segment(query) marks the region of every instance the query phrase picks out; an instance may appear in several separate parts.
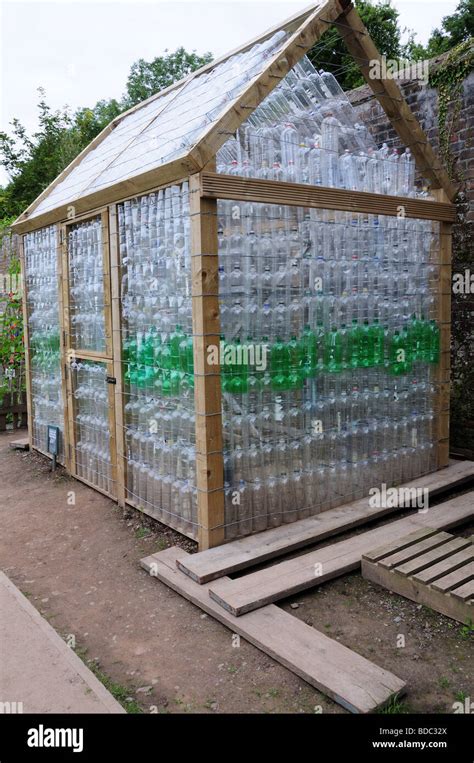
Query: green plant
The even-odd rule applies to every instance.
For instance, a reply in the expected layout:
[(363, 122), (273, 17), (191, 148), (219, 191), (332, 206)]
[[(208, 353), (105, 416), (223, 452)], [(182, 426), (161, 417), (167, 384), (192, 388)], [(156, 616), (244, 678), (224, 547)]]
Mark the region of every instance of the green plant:
[(384, 707), (379, 710), (379, 714), (405, 714), (410, 712), (409, 706), (406, 702), (400, 701), (398, 693), (397, 695), (396, 693)]
[(124, 708), (129, 714), (141, 714), (142, 710), (137, 702), (130, 698), (130, 690), (120, 684), (115, 682), (100, 669), (94, 660), (87, 660), (87, 648), (83, 647), (76, 647), (75, 652), (104, 686), (112, 695)]
[(140, 527), (135, 533), (135, 537), (138, 539), (142, 539), (148, 537), (151, 533), (151, 531), (146, 527)]
[(468, 38), (453, 48), (442, 62), (433, 69), (429, 76), (429, 86), (436, 88), (438, 92), (438, 115), (439, 147), (448, 173), (452, 180), (457, 181), (463, 180), (456, 164), (456, 160), (451, 149), (451, 143), (456, 130), (462, 104), (462, 93), (463, 83), (474, 67), (474, 43), (473, 38)]
[(440, 687), (441, 688), (445, 689), (449, 688), (450, 684), (450, 683), (449, 679), (445, 677), (441, 677), (438, 682)]
[(468, 620), (468, 623), (464, 625), (460, 628), (458, 632), (460, 637), (464, 640), (470, 639), (471, 635), (474, 635), (474, 624), (472, 620)]

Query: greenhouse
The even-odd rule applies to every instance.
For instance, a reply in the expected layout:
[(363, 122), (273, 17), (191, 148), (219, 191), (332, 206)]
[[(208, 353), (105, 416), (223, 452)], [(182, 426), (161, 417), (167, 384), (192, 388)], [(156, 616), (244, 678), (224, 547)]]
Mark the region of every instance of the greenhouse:
[[(344, 0), (328, 0), (314, 6), (225, 57), (215, 61), (116, 118), (18, 219), (13, 227), (22, 237), (28, 367), (29, 432), (33, 449), (48, 454), (48, 427), (59, 427), (59, 460), (72, 475), (120, 502), (135, 507), (208, 547), (305, 518), (365, 496), (373, 485), (395, 486), (448, 465), (451, 224), (455, 191), (394, 80), (369, 79), (369, 62), (380, 57), (353, 7)], [(375, 142), (332, 73), (314, 68), (307, 54), (330, 25), (335, 24), (405, 146), (401, 152)]]

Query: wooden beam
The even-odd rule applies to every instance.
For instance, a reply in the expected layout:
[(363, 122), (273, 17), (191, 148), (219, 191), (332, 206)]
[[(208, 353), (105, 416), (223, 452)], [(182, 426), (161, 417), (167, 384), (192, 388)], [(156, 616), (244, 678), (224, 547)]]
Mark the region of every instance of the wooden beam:
[(32, 404), (31, 371), (31, 355), (29, 335), (27, 296), (27, 287), (26, 268), (23, 237), (20, 237), (19, 250), (20, 248), (20, 259), (22, 282), (22, 301), (23, 323), (23, 332), (25, 356), (25, 374), (26, 388), (28, 438), (30, 449), (33, 447), (33, 427)]
[(117, 216), (117, 206), (112, 204), (109, 208), (109, 229), (110, 251), (112, 333), (113, 357), (113, 374), (116, 380), (114, 387), (115, 397), (115, 433), (117, 466), (116, 471), (116, 494), (119, 505), (125, 508), (126, 462), (125, 437), (123, 382), (122, 351), (122, 335), (121, 304), (120, 295), (121, 273)]
[(335, 20), (343, 13), (344, 3), (340, 0), (327, 0), (315, 8), (287, 41), (282, 49), (271, 58), (265, 70), (253, 79), (245, 90), (229, 104), (216, 123), (204, 131), (189, 155), (202, 169), (210, 159), (215, 156), (218, 150), (249, 116), (249, 115), (281, 81), (295, 65), (311, 48), (327, 29), (327, 22)]
[(218, 259), (217, 204), (215, 200), (200, 198), (200, 175), (192, 175), (189, 182), (191, 225), (192, 298), (192, 314), (193, 330), (196, 438), (196, 476), (198, 499), (199, 548), (204, 549), (224, 543), (224, 501), (220, 367), (208, 363), (208, 346), (220, 347), (220, 331), (218, 289)]
[[(437, 462), (439, 468), (446, 466), (449, 460), (449, 433), (450, 411), (450, 362), (451, 340), (451, 302), (452, 280), (452, 225), (447, 222), (439, 222), (439, 288), (437, 309), (438, 309), (437, 321), (441, 331), (440, 340), (440, 360), (436, 371), (437, 390), (437, 404), (436, 408), (437, 426)], [(447, 196), (442, 188), (435, 192), (439, 202), (444, 202)]]
[(354, 58), (368, 84), (371, 88), (404, 145), (410, 147), (421, 175), (429, 180), (433, 189), (443, 188), (449, 200), (453, 201), (459, 189), (451, 181), (446, 171), (429, 143), (425, 133), (406, 102), (399, 86), (394, 79), (383, 78), (374, 78), (372, 64), (376, 61), (382, 61), (382, 57), (376, 47), (355, 8), (351, 5), (342, 12), (335, 25), (348, 50)]
[(61, 226), (56, 226), (57, 252), (58, 294), (59, 324), (60, 346), (60, 357), (61, 377), (63, 408), (63, 437), (64, 459), (66, 470), (71, 474), (71, 458), (68, 434), (68, 404), (67, 385), (68, 381), (66, 333), (65, 320), (65, 302), (64, 287), (67, 282), (67, 275), (63, 271), (64, 264), (63, 253), (63, 248), (64, 244)]
[(399, 216), (402, 206), (406, 217), (433, 220), (453, 221), (456, 217), (456, 207), (451, 203), (354, 191), (301, 184), (241, 177), (207, 172), (202, 172), (201, 177), (201, 195), (206, 198), (219, 199), (229, 199), (265, 203), (347, 211), (395, 216)]
[[(74, 223), (79, 216), (92, 216), (102, 210), (104, 206), (156, 190), (182, 180), (200, 169), (190, 157), (181, 157), (161, 167), (157, 167), (128, 179), (63, 204), (51, 210), (30, 218), (25, 214), (12, 224), (12, 229), (17, 233), (22, 233), (38, 229), (60, 221)], [(74, 219), (70, 218), (71, 207), (74, 211)]]

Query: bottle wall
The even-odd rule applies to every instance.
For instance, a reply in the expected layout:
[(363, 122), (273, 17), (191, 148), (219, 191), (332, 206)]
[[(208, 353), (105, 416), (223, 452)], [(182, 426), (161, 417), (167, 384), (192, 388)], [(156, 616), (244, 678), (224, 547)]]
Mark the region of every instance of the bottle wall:
[(107, 381), (107, 371), (105, 363), (82, 360), (75, 360), (71, 362), (72, 384), (72, 390), (74, 398), (75, 454), (77, 475), (103, 490), (109, 493), (114, 493), (114, 489), (111, 466), (109, 405), (109, 389)]
[(366, 127), (358, 122), (356, 113), (346, 95), (331, 73), (316, 70), (306, 56), (298, 63), (222, 147), (217, 156), (217, 172), (251, 177), (395, 195), (412, 196), (418, 195), (415, 186), (415, 164), (409, 147), (402, 153), (390, 149), (387, 144), (377, 147)]
[(99, 216), (91, 220), (69, 227), (68, 240), (70, 314), (71, 346), (75, 349), (90, 350), (105, 354), (106, 348), (104, 298), (104, 268), (101, 218)]
[(24, 271), (26, 284), (30, 355), (30, 367), (33, 423), (32, 440), (34, 447), (46, 452), (47, 448), (47, 425), (59, 426), (60, 431), (60, 447), (59, 460), (64, 461), (64, 424), (60, 356), (60, 340), (57, 253), (58, 242), (55, 225), (24, 235)]
[(305, 517), (367, 494), (371, 486), (397, 484), (436, 468), (434, 418), (436, 368), (439, 358), (439, 328), (436, 322), (437, 310), (439, 227), (428, 221), (228, 201), (218, 201), (223, 420), (226, 510), (226, 538), (232, 538)]
[(197, 532), (197, 508), (195, 470), (195, 432), (190, 249), (189, 244), (189, 203), (188, 184), (184, 183), (118, 205), (118, 216), (122, 279), (121, 283), (125, 429), (127, 486), (127, 499), (156, 518), (188, 535), (195, 536)]

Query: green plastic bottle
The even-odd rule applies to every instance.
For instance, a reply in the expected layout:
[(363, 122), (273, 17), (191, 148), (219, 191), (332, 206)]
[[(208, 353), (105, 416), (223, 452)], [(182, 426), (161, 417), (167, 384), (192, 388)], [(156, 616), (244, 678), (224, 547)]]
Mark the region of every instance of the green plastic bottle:
[(170, 366), (174, 369), (179, 369), (179, 348), (180, 344), (185, 338), (182, 328), (179, 324), (177, 324), (174, 332), (170, 333), (169, 343), (171, 348), (172, 366)]
[(317, 365), (318, 359), (316, 334), (311, 329), (309, 325), (304, 326), (303, 335), (301, 341), (303, 356), (303, 369), (304, 377), (307, 378), (315, 376), (317, 369)]
[(224, 335), (220, 335), (220, 357), (221, 383), (223, 391), (230, 391), (230, 382), (232, 374), (231, 371), (231, 366), (228, 362), (228, 355), (227, 350), (229, 346), (225, 340)]
[(433, 364), (437, 364), (439, 362), (440, 352), (440, 331), (439, 327), (433, 318), (429, 323), (429, 363)]
[(365, 368), (372, 367), (374, 364), (374, 353), (371, 333), (370, 330), (369, 321), (365, 318), (363, 324), (360, 330), (360, 360), (361, 366)]
[(275, 391), (285, 390), (289, 387), (290, 365), (290, 357), (288, 345), (282, 341), (281, 337), (277, 337), (276, 342), (271, 346), (270, 356), (272, 387)]
[(334, 373), (342, 372), (342, 345), (340, 333), (334, 325), (325, 338), (325, 353), (324, 364), (326, 372)]
[(390, 370), (393, 375), (401, 375), (407, 373), (410, 367), (409, 358), (408, 337), (403, 334), (400, 334), (399, 330), (395, 330), (391, 339), (390, 350)]
[(317, 373), (321, 373), (324, 369), (324, 358), (325, 336), (324, 325), (322, 321), (318, 321), (315, 333), (316, 341), (317, 364), (316, 371)]
[(288, 347), (290, 362), (288, 379), (289, 387), (292, 388), (299, 388), (303, 386), (305, 377), (304, 369), (305, 353), (304, 342), (297, 340), (296, 336), (293, 336), (288, 343)]
[(426, 321), (424, 315), (422, 315), (419, 324), (419, 342), (420, 346), (419, 351), (419, 360), (428, 363), (430, 362), (430, 346), (431, 336), (430, 325), (428, 321)]
[(408, 327), (408, 331), (410, 343), (411, 355), (412, 360), (415, 362), (420, 359), (421, 345), (421, 337), (422, 329), (420, 323), (416, 317), (416, 314), (413, 314), (410, 323)]
[(352, 319), (352, 325), (349, 336), (349, 358), (350, 367), (355, 369), (361, 366), (361, 348), (362, 334), (361, 329), (356, 318)]
[(379, 320), (375, 318), (370, 330), (372, 350), (373, 354), (373, 366), (382, 366), (384, 363), (384, 329), (379, 325)]

